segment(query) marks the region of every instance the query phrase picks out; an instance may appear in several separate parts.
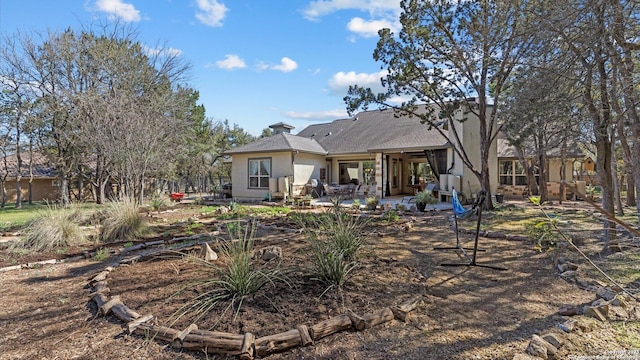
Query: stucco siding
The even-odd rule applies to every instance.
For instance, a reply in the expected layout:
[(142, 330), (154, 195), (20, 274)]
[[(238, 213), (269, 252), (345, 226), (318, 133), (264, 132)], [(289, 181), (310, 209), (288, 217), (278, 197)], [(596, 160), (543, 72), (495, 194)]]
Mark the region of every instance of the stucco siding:
[(270, 159), (271, 170), (270, 177), (275, 179), (292, 175), (292, 169), (291, 152), (274, 152), (272, 153), (236, 154), (232, 155), (232, 196), (237, 199), (242, 200), (250, 200), (263, 199), (269, 192), (269, 188), (249, 188), (249, 160), (254, 159)]

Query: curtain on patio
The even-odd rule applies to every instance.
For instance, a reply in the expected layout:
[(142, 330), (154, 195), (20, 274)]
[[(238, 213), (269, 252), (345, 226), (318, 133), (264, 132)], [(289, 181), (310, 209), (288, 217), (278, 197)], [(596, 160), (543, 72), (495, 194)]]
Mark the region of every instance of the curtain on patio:
[(441, 150), (425, 150), (425, 155), (427, 159), (429, 165), (436, 178), (438, 182), (441, 174), (446, 173), (447, 149), (443, 149)]

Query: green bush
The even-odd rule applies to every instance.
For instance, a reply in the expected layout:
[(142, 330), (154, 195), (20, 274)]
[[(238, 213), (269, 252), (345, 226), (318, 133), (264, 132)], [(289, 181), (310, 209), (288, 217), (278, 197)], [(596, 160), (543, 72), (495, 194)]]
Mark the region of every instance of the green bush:
[(366, 206), (368, 210), (375, 210), (379, 204), (379, 200), (377, 197), (373, 197), (373, 196), (371, 197), (367, 197), (365, 201), (366, 201)]
[(100, 238), (102, 242), (126, 241), (133, 240), (138, 237), (143, 235), (148, 231), (148, 227), (145, 216), (139, 212), (139, 208), (137, 204), (133, 199), (126, 198), (121, 201), (110, 201), (103, 213), (104, 217), (100, 233)]
[(437, 204), (438, 200), (434, 197), (430, 191), (419, 191), (416, 195), (415, 200), (417, 204), (421, 204), (430, 205)]
[(399, 220), (400, 219), (399, 215), (397, 211), (392, 209), (385, 212), (382, 217), (383, 221), (391, 222), (395, 222)]
[(64, 247), (81, 245), (87, 243), (87, 236), (81, 229), (77, 221), (78, 217), (78, 210), (73, 207), (69, 209), (61, 209), (54, 206), (48, 206), (39, 210), (35, 218), (29, 222), (23, 233), (21, 241), (15, 243), (13, 247), (27, 249), (33, 251), (44, 251), (59, 247)]
[(560, 237), (558, 233), (555, 229), (553, 225), (557, 223), (557, 219), (548, 220), (540, 221), (526, 225), (526, 233), (530, 240), (531, 239), (537, 249), (541, 251), (555, 247), (558, 242)]

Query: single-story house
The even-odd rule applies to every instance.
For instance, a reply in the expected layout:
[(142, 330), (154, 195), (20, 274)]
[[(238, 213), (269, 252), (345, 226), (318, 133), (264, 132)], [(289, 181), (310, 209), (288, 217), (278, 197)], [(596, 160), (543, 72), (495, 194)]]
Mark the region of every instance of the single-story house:
[[(462, 162), (452, 147), (457, 146), (464, 148), (475, 167), (480, 168), (480, 141), (479, 120), (471, 113), (461, 110), (456, 113), (457, 120), (465, 117), (466, 121), (454, 121), (453, 125), (458, 132), (460, 143), (452, 143), (435, 128), (421, 122), (419, 118), (406, 116), (397, 117), (392, 109), (360, 112), (352, 118), (341, 119), (326, 123), (310, 125), (295, 135), (290, 133), (292, 126), (282, 123), (271, 125), (275, 135), (259, 139), (249, 144), (226, 151), (232, 158), (232, 169), (233, 197), (240, 200), (260, 200), (272, 195), (284, 194), (294, 196), (305, 192), (308, 183), (320, 182), (335, 189), (357, 184), (357, 194), (367, 196), (383, 197), (414, 193), (418, 187), (422, 187), (413, 170), (421, 163), (427, 163), (435, 175), (439, 193), (445, 200), (453, 188), (469, 198), (482, 187), (477, 178)], [(490, 150), (490, 168), (496, 170), (491, 172), (492, 193), (496, 193), (498, 181), (498, 170), (497, 148), (494, 144)], [(444, 121), (439, 126), (452, 139), (453, 128)]]
[[(32, 201), (55, 200), (59, 189), (58, 181), (55, 172), (55, 168), (51, 165), (51, 161), (44, 154), (34, 151), (32, 167)], [(6, 180), (5, 184), (7, 192), (7, 202), (16, 202), (17, 190), (16, 182), (18, 171), (18, 163), (16, 154), (6, 156), (6, 168), (3, 158), (0, 158), (0, 176), (6, 176)], [(22, 152), (21, 157), (22, 161), (20, 187), (22, 195), (22, 200), (26, 202), (28, 200), (29, 182), (30, 178), (29, 171), (29, 164), (31, 157), (30, 152)]]

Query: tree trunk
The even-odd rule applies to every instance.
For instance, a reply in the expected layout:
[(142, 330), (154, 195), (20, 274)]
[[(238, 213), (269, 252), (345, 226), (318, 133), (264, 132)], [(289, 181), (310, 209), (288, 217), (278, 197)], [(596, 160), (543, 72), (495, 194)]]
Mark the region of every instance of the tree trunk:
[(561, 203), (566, 200), (566, 187), (565, 183), (566, 179), (566, 174), (567, 142), (567, 138), (566, 129), (563, 129), (563, 136), (561, 146), (561, 155), (560, 162), (561, 160), (560, 169), (560, 180), (561, 178), (559, 193), (560, 198), (559, 202)]

